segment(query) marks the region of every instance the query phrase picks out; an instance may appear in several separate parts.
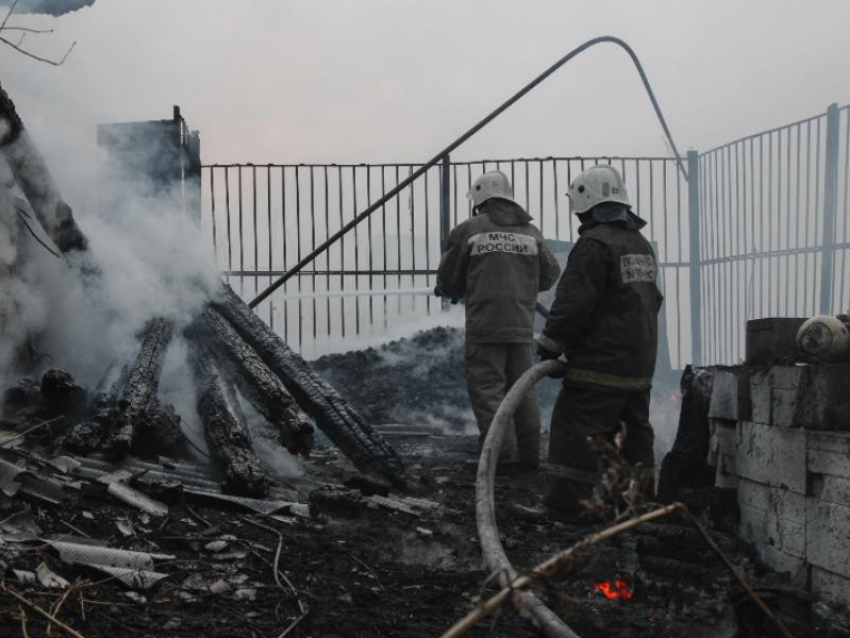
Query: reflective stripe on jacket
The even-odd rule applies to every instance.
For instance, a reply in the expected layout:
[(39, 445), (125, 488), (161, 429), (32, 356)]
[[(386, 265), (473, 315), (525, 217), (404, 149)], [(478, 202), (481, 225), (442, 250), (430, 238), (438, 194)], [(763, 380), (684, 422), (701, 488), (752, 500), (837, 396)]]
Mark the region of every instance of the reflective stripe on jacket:
[(581, 236), (571, 252), (540, 341), (545, 348), (567, 354), (568, 368), (564, 381), (567, 385), (596, 387), (628, 392), (644, 390), (650, 387), (655, 365), (657, 345), (657, 316), (663, 297), (656, 286), (657, 262), (649, 243), (637, 230), (628, 230), (620, 223), (587, 222), (580, 230)]
[(482, 205), (480, 214), (458, 225), (452, 232), (439, 266), (437, 285), (446, 297), (466, 299), (466, 340), (470, 343), (529, 343), (532, 339), (532, 328), (538, 291), (549, 289), (557, 280), (561, 270), (556, 260), (544, 243), (541, 233), (530, 221), (530, 217), (518, 204), (500, 199), (490, 199)]

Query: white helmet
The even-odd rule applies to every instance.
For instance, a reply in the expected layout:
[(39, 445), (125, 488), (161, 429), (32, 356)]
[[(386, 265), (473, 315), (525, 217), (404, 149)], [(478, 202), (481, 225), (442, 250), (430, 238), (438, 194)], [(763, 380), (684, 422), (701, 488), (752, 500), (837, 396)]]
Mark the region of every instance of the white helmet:
[(484, 202), (492, 198), (501, 198), (515, 203), (512, 187), (508, 178), (503, 172), (497, 170), (485, 173), (475, 181), (466, 196), (472, 200), (473, 207), (477, 207)]
[(603, 202), (615, 202), (631, 208), (624, 182), (619, 172), (613, 166), (605, 165), (597, 165), (587, 169), (577, 176), (569, 188), (567, 195), (570, 199), (572, 212), (576, 214), (582, 213)]

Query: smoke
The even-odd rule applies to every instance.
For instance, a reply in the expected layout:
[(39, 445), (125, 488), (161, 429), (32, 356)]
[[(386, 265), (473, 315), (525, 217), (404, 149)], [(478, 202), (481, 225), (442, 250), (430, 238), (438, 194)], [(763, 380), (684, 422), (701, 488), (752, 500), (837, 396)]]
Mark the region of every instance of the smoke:
[[(132, 363), (139, 351), (139, 334), (150, 319), (160, 316), (174, 320), (176, 335), (194, 318), (218, 285), (218, 272), (197, 220), (186, 209), (182, 187), (140, 178), (139, 171), (121, 171), (129, 162), (95, 153), (90, 141), (75, 145), (82, 135), (62, 136), (55, 142), (77, 162), (101, 167), (100, 171), (77, 171), (79, 179), (69, 189), (85, 206), (75, 211), (76, 221), (89, 241), (89, 252), (57, 256), (50, 240), (31, 214), (27, 223), (33, 230), (27, 231), (16, 208), (28, 207), (17, 187), (7, 166), (0, 161), (0, 346), (0, 384), (5, 384), (31, 362), (36, 354), (35, 375), (49, 367), (64, 367), (84, 386), (94, 388), (108, 368), (119, 369)], [(177, 405), (180, 413), (194, 419), (194, 394), (186, 364), (186, 350), (179, 338), (168, 353), (160, 391), (165, 400)], [(132, 152), (141, 156), (165, 155), (165, 149), (144, 145), (137, 139)], [(46, 246), (39, 245), (32, 233), (38, 234)]]

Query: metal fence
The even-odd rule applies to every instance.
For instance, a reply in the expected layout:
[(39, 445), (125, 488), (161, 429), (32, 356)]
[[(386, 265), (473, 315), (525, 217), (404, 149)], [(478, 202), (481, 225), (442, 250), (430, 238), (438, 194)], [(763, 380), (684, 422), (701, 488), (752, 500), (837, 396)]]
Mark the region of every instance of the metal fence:
[[(474, 180), (484, 172), (498, 168), (510, 175), (517, 198), (549, 239), (575, 241), (578, 227), (564, 194), (574, 175), (595, 163), (612, 163), (622, 171), (637, 207), (650, 223), (646, 232), (658, 248), (667, 303), (666, 317), (674, 366), (690, 360), (690, 325), (686, 323), (690, 261), (688, 238), (687, 187), (671, 157), (552, 157), (462, 162), (443, 161), (327, 251), (256, 309), (289, 343), (311, 357), (334, 349), (353, 338), (385, 335), (389, 327), (445, 312), (440, 301), (425, 293), (433, 287), (442, 245), (452, 227), (472, 214), (466, 194)], [(391, 189), (420, 165), (412, 164), (346, 165), (248, 165), (209, 165), (204, 167), (203, 207), (204, 230), (215, 249), (221, 271), (247, 300), (255, 295), (358, 213)]]
[(703, 360), (709, 363), (734, 363), (743, 357), (746, 320), (774, 316), (811, 316), (817, 314), (836, 314), (850, 308), (850, 280), (846, 276), (850, 236), (848, 225), (848, 187), (850, 183), (850, 107), (833, 105), (825, 113), (728, 143), (699, 155), (700, 287), (701, 306), (696, 327), (705, 346)]
[[(481, 173), (498, 168), (510, 175), (518, 201), (531, 213), (546, 238), (570, 241), (577, 239), (577, 221), (569, 214), (565, 191), (575, 174), (596, 163), (612, 164), (622, 171), (636, 209), (649, 223), (645, 232), (657, 249), (661, 273), (659, 281), (666, 298), (662, 317), (672, 368), (691, 363), (734, 363), (744, 356), (744, 322), (751, 318), (835, 313), (850, 308), (850, 280), (845, 275), (849, 254), (848, 193), (850, 189), (850, 108), (832, 105), (826, 113), (731, 142), (704, 153), (688, 152), (688, 180), (679, 172), (674, 157), (556, 157), (455, 162), (447, 158), (390, 201), (257, 307), (257, 311), (292, 345), (309, 357), (352, 345), (354, 339), (385, 336), (393, 327), (446, 312), (439, 301), (425, 293), (433, 286), (443, 242), (452, 227), (472, 214), (465, 192)], [(221, 271), (248, 300), (421, 165), (408, 164), (208, 165), (203, 167), (203, 230), (214, 246)]]

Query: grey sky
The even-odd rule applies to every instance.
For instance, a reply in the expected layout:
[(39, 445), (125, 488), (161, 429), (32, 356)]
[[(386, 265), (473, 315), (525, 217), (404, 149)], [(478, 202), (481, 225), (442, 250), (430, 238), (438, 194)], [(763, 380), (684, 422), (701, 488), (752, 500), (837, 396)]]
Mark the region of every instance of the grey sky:
[[(850, 2), (843, 0), (660, 0), (656, 1), (376, 0), (100, 0), (92, 6), (56, 19), (44, 16), (20, 16), (17, 23), (56, 28), (55, 34), (27, 37), (26, 45), (39, 53), (60, 56), (74, 39), (79, 44), (63, 68), (51, 68), (0, 47), (1, 78), (66, 189), (72, 190), (86, 170), (96, 122), (168, 118), (172, 104), (181, 104), (190, 125), (201, 130), (205, 162), (416, 161), (428, 158), (569, 49), (596, 35), (613, 34), (628, 40), (642, 60), (679, 147), (704, 150), (733, 138), (823, 111), (830, 102), (849, 102)], [(667, 154), (663, 138), (637, 76), (625, 54), (609, 44), (584, 53), (457, 152), (463, 158), (565, 154)]]

